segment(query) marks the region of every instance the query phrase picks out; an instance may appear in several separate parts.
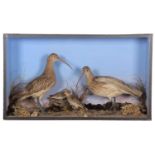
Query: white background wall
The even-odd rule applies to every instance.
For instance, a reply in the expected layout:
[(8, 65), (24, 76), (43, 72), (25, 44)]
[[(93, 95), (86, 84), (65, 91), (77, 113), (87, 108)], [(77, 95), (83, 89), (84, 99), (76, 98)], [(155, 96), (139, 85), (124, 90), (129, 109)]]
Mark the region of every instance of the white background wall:
[[(153, 121), (5, 121), (2, 119), (3, 99), (3, 76), (1, 74), (0, 81), (1, 84), (0, 95), (0, 154), (5, 155), (19, 155), (38, 154), (36, 155), (44, 154), (48, 155), (49, 154), (77, 155), (84, 154), (90, 155), (95, 154), (107, 154), (105, 155), (115, 154), (124, 155), (139, 154), (144, 155), (149, 154), (153, 154), (154, 149), (155, 137), (154, 105), (153, 106)], [(155, 33), (155, 23), (154, 16), (155, 12), (154, 5), (155, 7), (154, 0), (97, 0), (41, 0), (16, 0), (12, 1), (8, 0), (0, 0), (0, 50), (0, 72), (3, 73), (3, 38), (2, 40), (3, 33), (99, 33), (103, 34), (144, 33)], [(153, 86), (153, 103), (154, 104), (155, 98), (155, 87)]]

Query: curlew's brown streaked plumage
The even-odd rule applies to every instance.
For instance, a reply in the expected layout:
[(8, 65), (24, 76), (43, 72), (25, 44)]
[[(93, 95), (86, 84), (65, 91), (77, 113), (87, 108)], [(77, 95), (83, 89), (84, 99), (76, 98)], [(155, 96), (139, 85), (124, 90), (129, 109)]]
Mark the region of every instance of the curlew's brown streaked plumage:
[(19, 99), (17, 100), (23, 100), (29, 97), (33, 97), (38, 100), (37, 101), (37, 102), (41, 108), (40, 100), (45, 94), (48, 91), (55, 85), (56, 81), (55, 73), (54, 72), (54, 68), (53, 66), (55, 61), (60, 61), (64, 63), (70, 67), (71, 66), (67, 63), (61, 58), (56, 54), (54, 53), (48, 56), (48, 57), (46, 66), (43, 73), (38, 77), (33, 80), (27, 84), (24, 90), (24, 91), (19, 94), (18, 93)]
[(119, 96), (123, 94), (128, 94), (132, 96), (141, 97), (143, 93), (143, 92), (137, 89), (132, 87), (121, 80), (113, 77), (107, 76), (94, 76), (91, 70), (88, 66), (86, 66), (82, 68), (83, 74), (85, 75), (87, 83), (88, 89), (94, 94), (98, 96), (108, 97), (112, 102), (115, 102), (115, 97)]

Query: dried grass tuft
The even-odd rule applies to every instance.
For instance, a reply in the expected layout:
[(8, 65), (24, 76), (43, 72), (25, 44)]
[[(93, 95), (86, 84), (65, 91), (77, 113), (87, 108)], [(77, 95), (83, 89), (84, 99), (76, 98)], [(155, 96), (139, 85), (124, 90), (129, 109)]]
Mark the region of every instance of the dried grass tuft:
[(145, 92), (145, 87), (142, 80), (140, 78), (136, 80), (135, 87), (139, 90), (143, 92)]
[(7, 112), (7, 115), (9, 115), (25, 117), (31, 116), (31, 112), (32, 113), (36, 110), (38, 110), (38, 108), (33, 98), (28, 98), (24, 100), (20, 101), (18, 101), (19, 98), (21, 93), (25, 90), (25, 85), (27, 84), (23, 83), (17, 83), (19, 84), (12, 85), (10, 92), (9, 100), (9, 104)]
[(28, 112), (25, 108), (18, 106), (19, 107), (16, 106), (14, 110), (14, 115), (18, 117), (30, 117), (30, 112)]
[(140, 109), (139, 105), (129, 104), (127, 104), (121, 107), (121, 111), (122, 115), (131, 115), (138, 116), (142, 114), (140, 110)]

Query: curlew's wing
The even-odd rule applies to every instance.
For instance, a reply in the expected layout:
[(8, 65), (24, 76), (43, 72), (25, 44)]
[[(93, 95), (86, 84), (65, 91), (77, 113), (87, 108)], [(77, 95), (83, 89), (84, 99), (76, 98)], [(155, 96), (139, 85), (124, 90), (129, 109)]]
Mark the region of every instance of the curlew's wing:
[(106, 85), (111, 84), (109, 85), (113, 85), (113, 87), (115, 87), (121, 91), (127, 94), (135, 95), (136, 96), (140, 96), (141, 92), (138, 90), (137, 90), (130, 85), (119, 79), (113, 77), (107, 76), (96, 76), (95, 79), (96, 82), (102, 82)]
[(43, 75), (39, 77), (30, 82), (26, 87), (26, 90), (31, 94), (39, 92), (39, 91), (48, 89), (48, 88), (53, 86), (55, 83), (55, 81), (50, 78), (49, 78), (46, 76)]
[(96, 82), (111, 83), (120, 84), (127, 85), (130, 86), (127, 84), (123, 81), (119, 79), (113, 77), (107, 76), (96, 76), (95, 79)]

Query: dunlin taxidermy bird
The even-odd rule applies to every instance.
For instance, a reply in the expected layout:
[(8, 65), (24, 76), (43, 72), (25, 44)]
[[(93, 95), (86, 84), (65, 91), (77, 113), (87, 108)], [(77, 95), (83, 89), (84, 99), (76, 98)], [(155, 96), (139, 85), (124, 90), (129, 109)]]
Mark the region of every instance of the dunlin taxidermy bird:
[(64, 92), (65, 95), (69, 103), (72, 107), (74, 110), (81, 110), (82, 113), (84, 117), (87, 117), (86, 111), (87, 113), (87, 108), (85, 108), (85, 106), (80, 102), (78, 98), (75, 97), (77, 96), (74, 96), (70, 90), (65, 89)]
[(137, 89), (132, 87), (121, 80), (118, 79), (113, 77), (107, 76), (94, 76), (91, 70), (88, 66), (86, 66), (82, 68), (83, 74), (84, 74), (86, 78), (87, 84), (88, 89), (94, 94), (98, 96), (101, 96), (106, 97), (110, 99), (112, 103), (115, 103), (115, 97), (119, 96), (123, 94), (127, 94), (132, 96), (141, 97), (143, 93), (143, 92)]
[(41, 109), (41, 100), (42, 98), (45, 94), (48, 91), (55, 85), (56, 81), (56, 79), (54, 69), (54, 64), (56, 61), (60, 61), (64, 63), (70, 67), (71, 69), (71, 66), (64, 60), (57, 55), (58, 54), (52, 53), (54, 54), (50, 54), (48, 57), (46, 66), (42, 74), (38, 77), (33, 80), (27, 84), (24, 91), (19, 94), (19, 100), (23, 100), (29, 97), (35, 97), (33, 98), (37, 99), (37, 102), (39, 105)]
[(52, 106), (57, 106), (63, 108), (65, 110), (67, 110), (68, 106), (69, 105), (66, 97), (64, 93), (64, 90), (61, 91), (49, 96), (48, 98), (49, 102), (49, 104), (52, 108)]
[[(61, 91), (56, 93), (49, 96), (48, 98), (50, 99), (54, 99), (61, 100), (66, 98), (65, 94), (64, 93), (64, 89)], [(65, 88), (65, 90), (66, 90), (66, 89)]]

